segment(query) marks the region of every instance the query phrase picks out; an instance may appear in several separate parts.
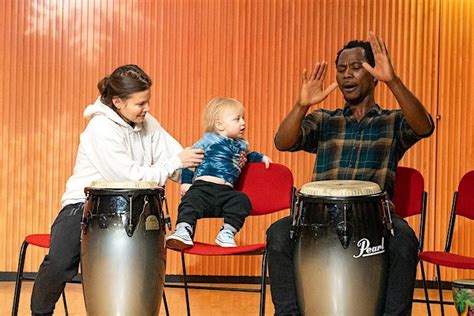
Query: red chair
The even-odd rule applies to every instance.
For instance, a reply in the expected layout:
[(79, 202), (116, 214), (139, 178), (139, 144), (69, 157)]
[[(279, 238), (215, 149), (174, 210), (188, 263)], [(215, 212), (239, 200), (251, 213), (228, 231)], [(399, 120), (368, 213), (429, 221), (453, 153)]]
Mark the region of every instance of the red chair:
[[(50, 234), (34, 234), (26, 236), (23, 242), (20, 251), (19, 260), (16, 279), (15, 289), (12, 310), (12, 316), (18, 315), (19, 304), (22, 284), (23, 280), (35, 280), (31, 277), (25, 276), (23, 272), (24, 266), (25, 261), (26, 251), (29, 245), (37, 246), (43, 248), (49, 248), (50, 242)], [(62, 294), (65, 313), (68, 316), (68, 311), (65, 293), (64, 294), (64, 290)], [(80, 280), (75, 280), (71, 283), (80, 283)]]
[(441, 266), (459, 269), (474, 269), (474, 257), (470, 257), (450, 252), (454, 233), (456, 218), (458, 215), (474, 221), (474, 170), (465, 174), (462, 178), (459, 184), (458, 189), (454, 194), (453, 198), (450, 218), (444, 251), (425, 251), (420, 253), (420, 258), (422, 261), (431, 263), (436, 265), (438, 290), (439, 290), (439, 301), (431, 300), (426, 292), (425, 297), (428, 305), (432, 303), (440, 304), (441, 308), (441, 314), (444, 315), (444, 305), (453, 305), (453, 302), (443, 302), (442, 285), (440, 267)]
[[(184, 287), (187, 307), (187, 314), (190, 315), (190, 309), (188, 289), (228, 290), (260, 293), (260, 315), (264, 315), (265, 308), (267, 262), (266, 243), (243, 245), (230, 248), (226, 248), (211, 244), (195, 241), (192, 248), (179, 251), (172, 249), (181, 253), (184, 286), (167, 284), (164, 286), (173, 287)], [(261, 274), (260, 289), (249, 289), (220, 287), (204, 286), (188, 286), (184, 254), (192, 255), (207, 256), (253, 255), (262, 255)], [(250, 216), (258, 216), (272, 213), (287, 209), (291, 209), (294, 194), (293, 179), (291, 171), (287, 167), (273, 162), (267, 170), (263, 163), (247, 163), (242, 173), (236, 186), (236, 189), (246, 193), (252, 204), (252, 210)]]
[[(401, 218), (407, 218), (416, 215), (420, 215), (420, 222), (418, 232), (419, 247), (419, 252), (422, 252), (424, 239), (425, 229), (426, 215), (427, 193), (424, 189), (424, 179), (422, 175), (418, 170), (411, 168), (399, 166), (396, 171), (396, 175), (394, 193), (392, 200), (395, 206), (395, 211)], [(425, 295), (428, 295), (427, 290), (424, 267), (422, 262), (420, 260), (420, 267), (422, 275), (422, 279)], [(428, 302), (426, 302), (427, 305), (428, 315), (431, 315), (431, 311)], [(413, 302), (425, 302), (425, 300), (414, 299)]]

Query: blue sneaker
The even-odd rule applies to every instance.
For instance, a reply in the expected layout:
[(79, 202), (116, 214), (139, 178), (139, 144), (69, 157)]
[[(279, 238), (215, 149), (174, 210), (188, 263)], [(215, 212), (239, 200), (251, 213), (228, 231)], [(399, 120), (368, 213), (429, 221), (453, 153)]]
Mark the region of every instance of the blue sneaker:
[(236, 247), (237, 245), (234, 238), (235, 237), (235, 233), (230, 229), (226, 227), (222, 227), (220, 231), (215, 240), (216, 244), (222, 247)]
[(178, 223), (175, 230), (172, 235), (166, 237), (166, 246), (169, 248), (179, 250), (190, 248), (194, 245), (192, 238), (192, 227), (187, 223)]

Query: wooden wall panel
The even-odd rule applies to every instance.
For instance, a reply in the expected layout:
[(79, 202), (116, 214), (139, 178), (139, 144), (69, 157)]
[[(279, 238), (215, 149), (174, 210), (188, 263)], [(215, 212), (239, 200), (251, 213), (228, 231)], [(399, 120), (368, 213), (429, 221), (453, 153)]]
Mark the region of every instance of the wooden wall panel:
[[(474, 50), (474, 2), (467, 0), (443, 1), (441, 9), (441, 15), (439, 83), (439, 116), (437, 139), (438, 147), (436, 177), (437, 186), (435, 195), (436, 197), (434, 213), (436, 217), (434, 228), (436, 233), (430, 237), (434, 239), (436, 250), (443, 250), (453, 195), (462, 176), (467, 172), (474, 169), (474, 125), (473, 96), (474, 64), (472, 57)], [(474, 256), (474, 250), (472, 246), (474, 242), (474, 224), (462, 219), (457, 221), (452, 249), (453, 252)], [(466, 270), (442, 269), (443, 279), (449, 279), (474, 278), (474, 272)]]
[[(273, 137), (279, 123), (296, 101), (302, 68), (311, 68), (316, 61), (327, 60), (331, 66), (327, 82), (334, 80), (334, 57), (344, 43), (353, 38), (365, 39), (371, 29), (386, 40), (397, 73), (424, 103), (433, 116), (437, 115), (438, 104), (454, 87), (465, 95), (457, 101), (467, 108), (469, 73), (459, 66), (453, 70), (448, 66), (459, 61), (456, 51), (450, 51), (448, 30), (439, 28), (451, 25), (457, 30), (459, 42), (454, 43), (461, 50), (461, 40), (472, 40), (472, 32), (465, 32), (466, 19), (472, 23), (469, 1), (393, 0), (386, 1), (366, 0), (240, 0), (230, 1), (206, 0), (114, 1), (110, 0), (62, 1), (23, 1), (5, 0), (0, 5), (0, 115), (1, 198), (4, 211), (0, 213), (0, 271), (14, 271), (22, 238), (28, 233), (47, 232), (60, 207), (60, 199), (66, 180), (72, 171), (80, 133), (86, 124), (81, 111), (97, 96), (96, 83), (121, 63), (136, 63), (142, 66), (154, 80), (152, 91), (152, 112), (167, 130), (187, 147), (201, 136), (200, 113), (207, 100), (217, 95), (233, 96), (241, 100), (247, 108), (248, 138), (253, 148), (266, 153), (276, 162), (288, 165), (293, 172), (297, 186), (309, 181), (315, 156), (303, 153), (280, 153), (273, 147)], [(441, 237), (437, 235), (445, 223), (445, 218), (437, 216), (438, 205), (446, 204), (452, 187), (437, 188), (436, 151), (436, 135), (419, 143), (407, 154), (402, 163), (422, 170), (430, 197), (427, 249), (440, 244)], [(258, 259), (190, 258), (189, 273), (219, 275), (259, 275)], [(267, 218), (249, 219), (238, 239), (240, 243), (263, 241), (266, 227), (282, 214)], [(213, 240), (220, 224), (217, 219), (202, 222), (197, 234), (198, 239)], [(382, 82), (377, 89), (376, 98), (386, 108), (397, 108), (396, 102)], [(174, 221), (179, 200), (177, 184), (169, 184), (167, 194)], [(32, 248), (26, 267), (27, 271), (36, 271), (45, 252)], [(181, 274), (179, 257), (169, 251), (167, 274)], [(453, 161), (442, 166), (452, 185), (461, 168)], [(343, 105), (341, 94), (335, 92), (324, 102), (323, 107), (335, 108)], [(445, 131), (443, 144), (458, 139)], [(464, 160), (459, 161), (467, 169), (469, 153), (463, 150)], [(462, 72), (465, 81), (453, 76)], [(450, 103), (446, 103), (445, 110), (451, 111)]]

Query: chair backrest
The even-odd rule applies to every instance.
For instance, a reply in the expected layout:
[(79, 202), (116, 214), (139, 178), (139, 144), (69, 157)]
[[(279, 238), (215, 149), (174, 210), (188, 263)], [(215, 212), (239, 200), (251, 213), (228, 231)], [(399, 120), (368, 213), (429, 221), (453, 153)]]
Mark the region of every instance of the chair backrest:
[(234, 188), (247, 194), (252, 204), (252, 210), (250, 215), (262, 215), (271, 213), (286, 209), (290, 209), (292, 204), (293, 188), (293, 177), (291, 172), (286, 166), (276, 163), (272, 163), (268, 169), (266, 169), (264, 163), (247, 163), (242, 172), (238, 182)]
[(392, 200), (395, 206), (395, 212), (403, 218), (422, 213), (424, 206), (423, 195), (424, 197), (424, 178), (418, 170), (411, 168), (398, 166), (396, 172), (394, 194)]
[(458, 190), (454, 193), (452, 202), (451, 211), (448, 227), (448, 229), (445, 246), (445, 251), (450, 253), (453, 238), (456, 219), (457, 215), (463, 216), (470, 219), (474, 219), (474, 169), (473, 171), (467, 172), (461, 179), (458, 186)]
[(420, 221), (418, 234), (419, 244), (419, 250), (422, 251), (424, 243), (424, 236), (426, 217), (426, 212), (427, 194), (424, 190), (424, 179), (421, 173), (417, 170), (412, 168), (399, 166), (396, 171), (396, 175), (394, 193), (392, 200), (395, 206), (395, 212), (403, 218), (420, 214)]
[(455, 206), (456, 214), (466, 217), (470, 219), (474, 219), (474, 169), (464, 175), (460, 181), (458, 187), (457, 196), (455, 199)]

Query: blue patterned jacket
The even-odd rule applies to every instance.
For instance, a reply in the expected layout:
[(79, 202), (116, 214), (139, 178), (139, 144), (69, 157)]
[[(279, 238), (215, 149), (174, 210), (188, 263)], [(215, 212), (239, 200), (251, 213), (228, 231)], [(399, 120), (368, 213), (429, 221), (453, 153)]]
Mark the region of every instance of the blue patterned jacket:
[(220, 178), (233, 185), (234, 185), (240, 174), (243, 166), (243, 159), (245, 156), (248, 162), (261, 162), (264, 156), (257, 152), (248, 152), (249, 143), (243, 139), (233, 139), (211, 132), (206, 132), (203, 137), (192, 146), (194, 148), (200, 148), (204, 150), (204, 158), (200, 165), (196, 167), (194, 171), (189, 168), (183, 169), (182, 176), (182, 183), (192, 183), (195, 178), (202, 176), (212, 176)]

